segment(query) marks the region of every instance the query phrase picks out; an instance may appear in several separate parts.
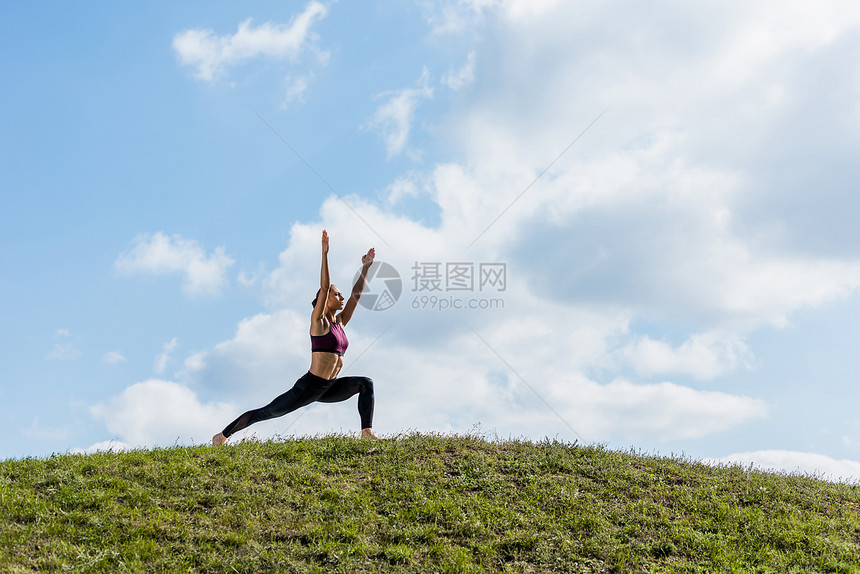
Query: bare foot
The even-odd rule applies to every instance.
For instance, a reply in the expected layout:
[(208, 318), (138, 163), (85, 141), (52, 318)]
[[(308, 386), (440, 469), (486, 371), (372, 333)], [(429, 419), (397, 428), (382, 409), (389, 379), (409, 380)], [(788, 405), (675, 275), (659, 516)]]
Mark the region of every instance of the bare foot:
[(212, 445), (215, 446), (220, 446), (222, 445), (226, 442), (227, 438), (220, 432), (212, 437)]
[(374, 440), (379, 440), (379, 436), (378, 438), (373, 432), (371, 428), (366, 428), (361, 430), (361, 438), (368, 438)]

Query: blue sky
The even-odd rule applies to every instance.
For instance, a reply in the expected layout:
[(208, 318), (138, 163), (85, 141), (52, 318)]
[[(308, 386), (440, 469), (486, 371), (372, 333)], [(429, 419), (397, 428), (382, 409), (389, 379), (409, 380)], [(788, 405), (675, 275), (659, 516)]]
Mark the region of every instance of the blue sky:
[[(632, 5), (619, 2), (465, 0), (367, 3), (311, 2), (93, 4), (89, 6), (4, 4), (0, 18), (4, 88), (0, 93), (0, 251), (2, 308), (0, 412), (8, 426), (0, 457), (45, 456), (57, 452), (202, 443), (242, 411), (262, 404), (292, 385), (309, 366), (308, 304), (317, 288), (320, 231), (330, 230), (333, 281), (347, 289), (367, 247), (400, 273), (403, 293), (389, 310), (360, 309), (348, 330), (351, 344), (344, 373), (371, 375), (377, 386), (376, 431), (389, 436), (414, 430), (573, 440), (716, 461), (732, 461), (860, 479), (860, 421), (856, 418), (860, 297), (860, 232), (855, 224), (860, 136), (860, 7), (836, 0), (808, 6), (766, 2)], [(259, 438), (358, 430), (354, 403), (317, 406), (248, 429)], [(504, 265), (506, 285), (480, 283), (481, 265)], [(416, 288), (435, 265), (442, 279), (438, 292)], [(472, 288), (460, 289), (447, 270), (474, 273)]]

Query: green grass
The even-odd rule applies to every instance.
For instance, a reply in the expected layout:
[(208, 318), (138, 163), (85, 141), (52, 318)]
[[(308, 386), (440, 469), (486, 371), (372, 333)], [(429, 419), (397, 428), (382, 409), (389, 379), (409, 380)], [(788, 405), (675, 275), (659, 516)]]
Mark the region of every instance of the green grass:
[(0, 461), (0, 571), (167, 572), (860, 572), (860, 486), (827, 483), (810, 477), (771, 474), (738, 467), (716, 468), (675, 458), (662, 458), (552, 442), (487, 442), (479, 437), (413, 435), (374, 443), (341, 436), (241, 444), (219, 448), (199, 447)]

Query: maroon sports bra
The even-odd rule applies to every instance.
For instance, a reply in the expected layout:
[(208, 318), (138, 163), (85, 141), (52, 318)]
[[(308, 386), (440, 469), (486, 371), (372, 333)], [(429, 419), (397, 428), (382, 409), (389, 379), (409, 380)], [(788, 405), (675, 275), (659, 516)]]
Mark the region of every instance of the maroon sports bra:
[(311, 335), (311, 342), (312, 352), (328, 352), (335, 353), (342, 356), (346, 351), (349, 343), (341, 325), (335, 322), (330, 322), (330, 329), (328, 333), (320, 336), (315, 336)]

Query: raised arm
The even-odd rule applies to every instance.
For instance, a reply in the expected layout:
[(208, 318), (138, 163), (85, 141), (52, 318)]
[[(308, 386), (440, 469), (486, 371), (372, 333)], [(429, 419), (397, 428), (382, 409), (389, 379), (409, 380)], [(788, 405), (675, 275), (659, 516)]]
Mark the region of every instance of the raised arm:
[(375, 257), (375, 249), (371, 248), (362, 258), (362, 265), (358, 279), (354, 285), (350, 296), (346, 302), (343, 310), (339, 315), (341, 324), (346, 325), (351, 318), (365, 286), (367, 273)]
[(327, 257), (329, 249), (329, 238), (326, 230), (323, 230), (321, 243), (322, 247), (320, 283), (320, 291), (315, 304), (311, 319), (312, 322), (311, 327), (312, 334), (317, 330), (321, 335), (325, 328), (325, 321), (323, 320), (330, 287), (330, 279), (328, 262)]

